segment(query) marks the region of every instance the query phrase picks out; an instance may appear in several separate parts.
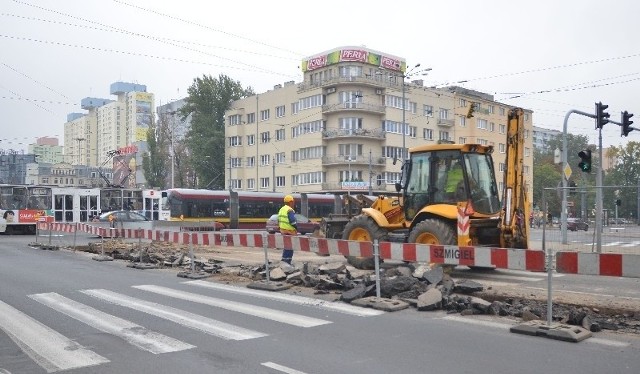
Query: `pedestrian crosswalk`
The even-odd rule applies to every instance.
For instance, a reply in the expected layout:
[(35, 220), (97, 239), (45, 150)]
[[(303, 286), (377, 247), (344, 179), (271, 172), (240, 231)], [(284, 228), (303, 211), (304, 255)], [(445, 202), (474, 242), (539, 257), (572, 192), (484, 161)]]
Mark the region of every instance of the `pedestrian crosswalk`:
[[(188, 350), (198, 348), (183, 337), (172, 337), (125, 319), (121, 315), (131, 315), (131, 311), (160, 318), (188, 329), (204, 333), (218, 339), (239, 341), (266, 337), (268, 333), (210, 318), (215, 312), (201, 315), (186, 310), (186, 305), (194, 303), (280, 323), (299, 328), (316, 328), (333, 323), (330, 319), (323, 319), (287, 311), (286, 303), (309, 308), (317, 308), (358, 317), (372, 317), (385, 313), (374, 309), (357, 307), (339, 302), (330, 302), (300, 296), (255, 290), (203, 281), (188, 281), (183, 284), (193, 288), (193, 292), (186, 291), (181, 287), (175, 288), (149, 284), (133, 286), (129, 289), (115, 291), (106, 289), (79, 289), (63, 293), (49, 292), (32, 294), (25, 296), (48, 311), (53, 310), (81, 324), (118, 338), (142, 351), (157, 355)], [(99, 348), (94, 345), (89, 348), (81, 345), (82, 337), (66, 336), (57, 331), (55, 326), (48, 326), (31, 316), (43, 313), (34, 313), (33, 305), (25, 311), (0, 300), (0, 328), (16, 345), (25, 354), (48, 373), (95, 366), (107, 363), (114, 359), (112, 352), (99, 352)], [(222, 290), (224, 295), (242, 295), (251, 297), (252, 303), (245, 303), (212, 296), (211, 292), (219, 295)], [(261, 298), (280, 303), (283, 308), (269, 308), (258, 305)], [(185, 309), (176, 308), (176, 300), (186, 302)], [(159, 297), (167, 302), (157, 302)], [(0, 364), (0, 372), (5, 369)]]

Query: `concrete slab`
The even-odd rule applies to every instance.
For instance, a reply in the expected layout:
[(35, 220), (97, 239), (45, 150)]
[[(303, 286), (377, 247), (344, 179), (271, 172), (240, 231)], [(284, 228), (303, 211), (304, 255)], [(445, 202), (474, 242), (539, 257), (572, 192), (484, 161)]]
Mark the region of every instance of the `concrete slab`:
[(148, 269), (154, 269), (158, 268), (156, 264), (146, 263), (134, 263), (130, 265), (127, 266), (137, 269), (143, 269), (141, 270)]
[(577, 326), (555, 323), (548, 325), (545, 321), (533, 320), (511, 327), (510, 332), (534, 336), (541, 336), (556, 340), (571, 342), (579, 342), (592, 336), (591, 332), (581, 327)]
[(180, 271), (182, 272), (178, 272), (177, 276), (179, 277), (191, 279), (201, 279), (209, 277), (212, 274), (210, 274), (206, 272), (198, 272), (184, 271)]
[(287, 289), (292, 287), (294, 285), (284, 282), (269, 281), (263, 280), (265, 281), (259, 281), (253, 282), (247, 285), (248, 288), (263, 290), (270, 291), (279, 291)]
[(113, 261), (113, 257), (105, 255), (99, 255), (97, 256), (93, 256), (92, 259), (98, 261)]
[(370, 307), (374, 309), (392, 312), (408, 308), (410, 304), (401, 300), (384, 298), (373, 297), (368, 297), (354, 300), (350, 303), (353, 305), (365, 307)]

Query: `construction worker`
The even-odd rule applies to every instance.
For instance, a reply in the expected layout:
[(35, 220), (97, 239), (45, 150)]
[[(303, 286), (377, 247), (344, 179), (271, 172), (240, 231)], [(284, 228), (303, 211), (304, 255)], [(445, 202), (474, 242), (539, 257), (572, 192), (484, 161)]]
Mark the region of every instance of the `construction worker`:
[[(293, 196), (287, 194), (284, 198), (284, 205), (280, 209), (278, 213), (278, 220), (280, 232), (283, 235), (297, 235), (297, 225), (294, 208), (295, 204)], [(293, 253), (293, 249), (289, 248), (283, 248), (282, 257), (281, 261), (291, 264)]]
[(459, 198), (462, 190), (464, 189), (463, 180), (464, 179), (462, 167), (457, 161), (449, 170), (447, 173), (447, 178), (445, 188), (446, 197), (450, 199), (455, 198)]

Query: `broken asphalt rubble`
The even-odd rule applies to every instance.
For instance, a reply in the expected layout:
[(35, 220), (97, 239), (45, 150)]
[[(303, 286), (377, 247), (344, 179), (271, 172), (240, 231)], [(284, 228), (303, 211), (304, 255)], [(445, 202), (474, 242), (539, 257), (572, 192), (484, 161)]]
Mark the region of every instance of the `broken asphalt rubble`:
[[(400, 301), (414, 307), (419, 311), (433, 311), (437, 310), (464, 315), (490, 315), (519, 318), (526, 321), (547, 319), (547, 306), (545, 301), (489, 293), (481, 283), (467, 279), (456, 280), (442, 267), (421, 263), (403, 263), (392, 266), (386, 265), (380, 270), (380, 298)], [(269, 281), (282, 282), (310, 289), (316, 294), (338, 294), (340, 300), (358, 305), (368, 306), (357, 301), (376, 296), (375, 271), (356, 269), (345, 262), (333, 262), (317, 263), (313, 262), (297, 263), (293, 266), (285, 263), (269, 263)], [(159, 268), (165, 267), (187, 269), (209, 273), (216, 276), (231, 277), (236, 281), (263, 281), (267, 278), (265, 265), (247, 265), (202, 258), (194, 260), (192, 265), (190, 256), (179, 249), (155, 244), (141, 250), (135, 245), (125, 246), (121, 244), (104, 250), (111, 253), (115, 259), (152, 264)], [(640, 311), (608, 311), (603, 308), (554, 303), (552, 321), (578, 326), (593, 332), (606, 330), (640, 334)], [(100, 242), (87, 247), (87, 252), (100, 253)]]

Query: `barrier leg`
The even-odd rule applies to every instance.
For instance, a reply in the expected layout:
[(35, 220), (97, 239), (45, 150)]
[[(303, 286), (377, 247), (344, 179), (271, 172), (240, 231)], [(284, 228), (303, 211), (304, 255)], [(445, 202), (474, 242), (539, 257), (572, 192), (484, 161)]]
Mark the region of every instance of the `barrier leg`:
[(379, 252), (379, 244), (377, 238), (374, 242), (373, 246), (374, 252), (374, 264), (376, 280), (376, 297), (379, 298), (381, 297), (380, 282), (380, 273)]
[(269, 283), (270, 281), (270, 273), (268, 255), (268, 251), (266, 239), (266, 234), (262, 233), (263, 244), (263, 248), (265, 257), (265, 264), (266, 278), (266, 282)]
[(36, 231), (35, 244), (38, 245), (38, 241), (39, 233), (38, 223), (36, 223)]
[(547, 277), (548, 283), (547, 306), (547, 325), (551, 327), (552, 321), (552, 282), (553, 254), (551, 250), (549, 250), (547, 256)]
[(49, 232), (48, 241), (48, 245), (50, 246), (52, 245), (51, 241), (52, 243), (52, 232), (51, 223), (49, 223), (48, 226)]
[(101, 236), (101, 254), (97, 256), (92, 257), (93, 260), (100, 261), (113, 261), (113, 257), (109, 256), (106, 256), (104, 250), (104, 236)]
[(195, 271), (195, 262), (193, 250), (193, 244), (192, 240), (189, 240), (189, 247), (190, 265), (190, 269), (193, 274)]
[(76, 252), (76, 245), (77, 233), (78, 225), (77, 221), (74, 225), (73, 243), (73, 252)]

